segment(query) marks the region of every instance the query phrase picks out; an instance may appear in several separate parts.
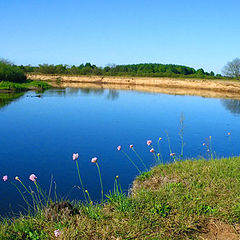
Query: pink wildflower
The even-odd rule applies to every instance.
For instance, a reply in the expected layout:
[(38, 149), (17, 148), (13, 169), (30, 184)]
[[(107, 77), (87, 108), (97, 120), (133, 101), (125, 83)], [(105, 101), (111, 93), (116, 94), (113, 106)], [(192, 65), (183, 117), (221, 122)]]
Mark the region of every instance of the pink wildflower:
[(121, 150), (121, 146), (119, 145), (117, 148), (118, 152), (119, 151)]
[(54, 231), (54, 233), (55, 237), (59, 237), (61, 234), (60, 230), (58, 229)]
[(147, 140), (147, 144), (149, 147), (152, 143), (152, 141), (151, 140)]
[(227, 135), (230, 136), (231, 134), (232, 133), (228, 132)]
[(5, 176), (4, 175), (2, 179), (4, 180), (2, 181), (7, 181), (8, 180), (8, 176), (6, 175)]
[(175, 153), (170, 153), (170, 157), (171, 155), (172, 157), (176, 155)]
[(37, 177), (35, 174), (31, 174), (29, 177), (30, 180), (34, 182), (36, 181)]
[(149, 151), (152, 153), (156, 152), (155, 151), (153, 148)]
[(133, 148), (133, 145), (132, 144), (128, 147)]
[(95, 158), (92, 158), (91, 162), (93, 163), (97, 163), (97, 159), (98, 161), (97, 157), (93, 157)]
[(77, 160), (79, 156), (79, 154), (77, 153), (73, 153), (73, 157), (72, 155), (73, 160)]

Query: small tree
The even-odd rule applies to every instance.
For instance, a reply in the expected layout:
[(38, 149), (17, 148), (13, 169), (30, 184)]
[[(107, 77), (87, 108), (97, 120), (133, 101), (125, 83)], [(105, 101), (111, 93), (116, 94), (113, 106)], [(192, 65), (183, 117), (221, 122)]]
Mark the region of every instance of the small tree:
[(232, 77), (238, 79), (239, 79), (240, 75), (240, 60), (239, 58), (235, 58), (233, 61), (229, 62), (224, 66), (223, 70), (223, 74), (228, 77)]

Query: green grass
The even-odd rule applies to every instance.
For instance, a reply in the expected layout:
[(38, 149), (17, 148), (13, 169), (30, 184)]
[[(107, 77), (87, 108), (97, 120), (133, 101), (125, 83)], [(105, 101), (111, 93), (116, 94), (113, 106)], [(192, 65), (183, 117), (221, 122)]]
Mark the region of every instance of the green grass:
[(44, 90), (50, 88), (50, 85), (48, 83), (39, 81), (35, 81), (27, 80), (26, 82), (22, 83), (18, 83), (3, 81), (0, 82), (0, 90), (6, 90), (18, 92), (29, 90)]
[(58, 210), (54, 214), (58, 217), (51, 218), (47, 217), (46, 210), (43, 209), (34, 215), (22, 216), (8, 220), (5, 219), (0, 226), (0, 239), (54, 239), (54, 230), (60, 229), (61, 233), (60, 239), (144, 239), (198, 239), (199, 233), (203, 232), (207, 222), (211, 219), (219, 220), (231, 225), (240, 223), (240, 157), (235, 157), (216, 160), (200, 160), (190, 161), (190, 160), (164, 165), (155, 166), (149, 173), (144, 173), (137, 177), (133, 184), (130, 197), (120, 192), (115, 193), (109, 193), (104, 203), (98, 204), (88, 203), (90, 204), (75, 203), (74, 210), (70, 212), (65, 209)]

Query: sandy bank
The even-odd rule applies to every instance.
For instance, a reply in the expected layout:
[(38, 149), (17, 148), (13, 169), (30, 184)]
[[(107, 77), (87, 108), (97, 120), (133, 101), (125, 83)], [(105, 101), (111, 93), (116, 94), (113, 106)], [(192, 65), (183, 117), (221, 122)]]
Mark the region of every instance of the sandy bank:
[[(64, 87), (79, 87), (100, 88), (121, 89), (125, 90), (148, 91), (146, 92), (161, 93), (173, 94), (182, 95), (194, 95), (206, 97), (223, 98), (229, 98), (240, 99), (240, 82), (230, 81), (216, 80), (194, 79), (153, 78), (135, 77), (113, 77), (91, 76), (77, 76), (55, 75), (46, 75), (28, 74), (28, 78), (33, 80), (52, 81), (52, 84), (57, 86)], [(56, 85), (55, 81), (59, 80), (60, 84)]]

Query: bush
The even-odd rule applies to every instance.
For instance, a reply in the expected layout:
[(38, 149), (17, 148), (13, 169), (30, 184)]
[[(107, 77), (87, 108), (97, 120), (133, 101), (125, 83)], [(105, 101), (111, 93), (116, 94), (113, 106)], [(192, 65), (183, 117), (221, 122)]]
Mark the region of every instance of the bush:
[(0, 81), (16, 82), (20, 83), (21, 82), (25, 82), (26, 80), (26, 76), (22, 70), (18, 67), (9, 63), (9, 62), (2, 60), (0, 60)]

